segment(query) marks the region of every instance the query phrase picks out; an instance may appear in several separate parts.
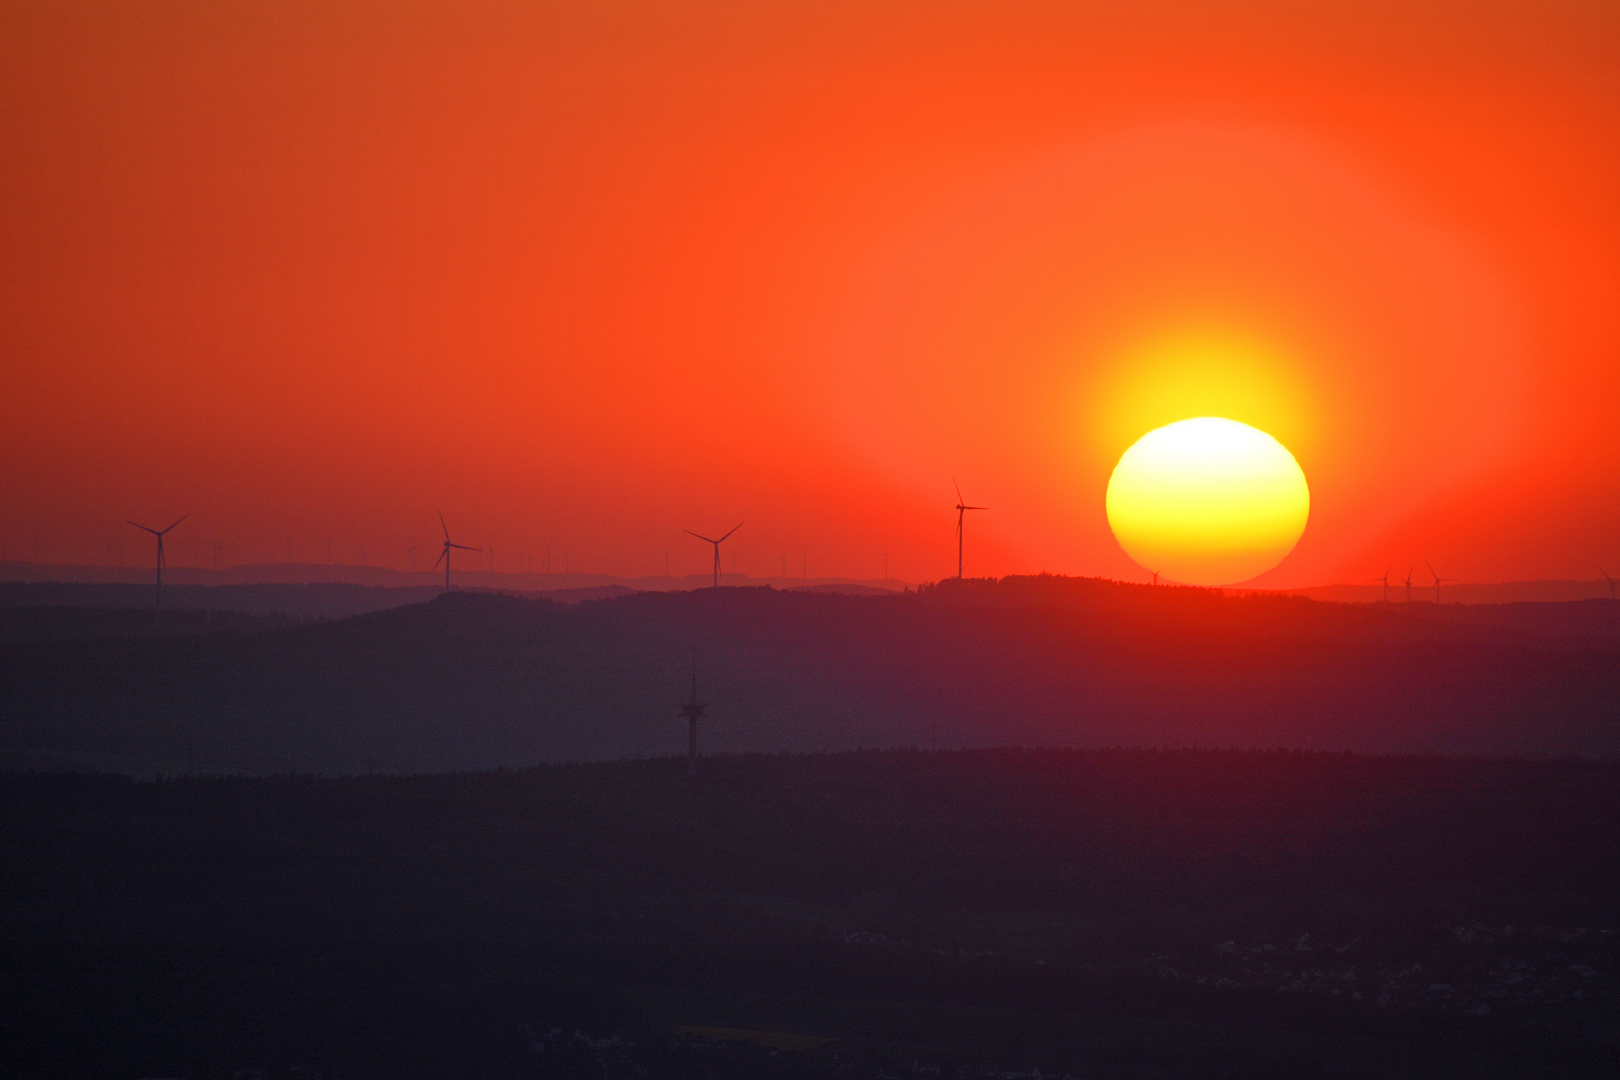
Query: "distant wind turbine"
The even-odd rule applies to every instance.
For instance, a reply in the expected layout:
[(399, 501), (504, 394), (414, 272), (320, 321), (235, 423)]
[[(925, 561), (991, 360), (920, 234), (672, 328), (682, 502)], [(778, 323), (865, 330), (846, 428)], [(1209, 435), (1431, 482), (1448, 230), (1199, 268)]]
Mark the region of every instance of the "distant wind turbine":
[(689, 530), (682, 530), (689, 534), (713, 545), (713, 586), (718, 588), (718, 580), (721, 574), (721, 566), (720, 545), (746, 523), (740, 521), (739, 524), (718, 539), (710, 538)]
[(1607, 582), (1610, 594), (1611, 601), (1616, 600), (1616, 580), (1608, 574), (1606, 570), (1600, 567), (1600, 571)]
[(1435, 603), (1440, 604), (1440, 586), (1443, 581), (1455, 581), (1458, 579), (1445, 579), (1436, 574), (1432, 565), (1426, 561), (1426, 565), (1429, 569), (1434, 580), (1435, 596)]
[(1415, 568), (1409, 567), (1408, 575), (1403, 579), (1405, 590), (1405, 602), (1410, 603), (1412, 598), (1411, 594), (1413, 579), (1412, 575)]
[(1386, 570), (1380, 578), (1368, 579), (1368, 583), (1382, 583), (1383, 588), (1382, 597), (1382, 602), (1388, 602), (1389, 598), (1389, 570), (1387, 567)]
[(155, 607), (161, 608), (161, 597), (162, 575), (166, 560), (164, 545), (164, 536), (189, 516), (189, 512), (163, 530), (157, 530), (126, 519), (126, 522), (155, 536), (157, 541), (155, 599)]
[(695, 774), (698, 751), (697, 721), (706, 717), (707, 703), (700, 701), (697, 695), (696, 674), (696, 661), (694, 657), (692, 668), (691, 688), (689, 700), (681, 705), (680, 710), (681, 716), (688, 721), (689, 731), (688, 758), (688, 776)]
[(959, 514), (957, 527), (958, 547), (958, 580), (963, 579), (963, 557), (965, 512), (973, 510), (987, 510), (987, 507), (966, 505), (958, 484), (953, 479), (953, 484), (956, 488), (958, 495), (958, 503), (955, 507)]
[(457, 544), (452, 542), (441, 510), (439, 514), (444, 535), (443, 547), (439, 558), (435, 563), (433, 569), (437, 569), (440, 562), (444, 563), (445, 581), (445, 592), (450, 591), (450, 573), (451, 553), (453, 549), (472, 551), (476, 552), (481, 549)]
[(1159, 583), (1159, 578), (1164, 568), (1159, 570), (1150, 572), (1152, 580), (1152, 585), (1157, 586)]

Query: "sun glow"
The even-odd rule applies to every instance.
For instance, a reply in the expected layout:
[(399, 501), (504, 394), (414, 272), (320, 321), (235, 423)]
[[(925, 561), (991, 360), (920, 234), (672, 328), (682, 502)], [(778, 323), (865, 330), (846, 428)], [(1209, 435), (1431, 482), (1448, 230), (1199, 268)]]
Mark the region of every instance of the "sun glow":
[(1107, 518), (1117, 541), (1132, 559), (1149, 571), (1188, 585), (1223, 585), (1247, 580), (1277, 565), (1297, 544), (1309, 516), (1309, 491), (1303, 472), (1291, 453), (1270, 435), (1243, 423), (1215, 416), (1180, 421), (1146, 433), (1123, 454), (1110, 479), (1106, 499)]

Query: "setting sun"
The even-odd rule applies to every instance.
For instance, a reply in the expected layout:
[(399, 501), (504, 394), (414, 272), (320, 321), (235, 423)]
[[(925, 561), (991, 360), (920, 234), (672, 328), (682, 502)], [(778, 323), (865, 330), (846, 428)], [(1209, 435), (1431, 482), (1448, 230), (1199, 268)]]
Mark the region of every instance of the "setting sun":
[(1223, 585), (1247, 580), (1277, 565), (1297, 545), (1309, 515), (1309, 492), (1303, 472), (1290, 452), (1271, 436), (1248, 425), (1214, 416), (1180, 421), (1148, 432), (1123, 454), (1109, 482), (1105, 504), (1109, 523), (1121, 547), (1141, 566), (1174, 581), (1198, 585)]

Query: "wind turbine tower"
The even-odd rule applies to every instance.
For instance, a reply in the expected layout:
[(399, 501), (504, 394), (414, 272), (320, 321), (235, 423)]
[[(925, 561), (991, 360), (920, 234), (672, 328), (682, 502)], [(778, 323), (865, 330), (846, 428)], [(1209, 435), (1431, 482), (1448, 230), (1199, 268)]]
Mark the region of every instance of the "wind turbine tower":
[(738, 525), (718, 539), (713, 539), (694, 532), (690, 530), (682, 530), (689, 534), (713, 545), (713, 586), (717, 588), (721, 571), (720, 545), (746, 523), (741, 521)]
[(965, 512), (975, 510), (988, 510), (984, 507), (966, 505), (961, 493), (959, 485), (953, 479), (953, 484), (956, 488), (958, 495), (958, 502), (955, 507), (958, 511), (957, 537), (958, 541), (958, 580), (963, 579), (963, 548)]
[(1409, 567), (1408, 575), (1402, 580), (1405, 588), (1405, 602), (1410, 603), (1412, 598), (1412, 582), (1413, 568)]
[(477, 552), (478, 548), (452, 543), (442, 512), (440, 512), (441, 526), (444, 533), (443, 547), (439, 558), (435, 563), (433, 569), (437, 569), (440, 562), (444, 563), (445, 581), (444, 592), (450, 591), (450, 573), (451, 553), (453, 549)]
[(698, 720), (706, 718), (707, 703), (699, 700), (697, 695), (696, 676), (696, 662), (694, 658), (692, 670), (690, 696), (687, 702), (680, 706), (680, 713), (688, 722), (689, 733), (688, 750), (688, 776), (695, 774), (698, 751)]
[(1443, 581), (1454, 581), (1458, 579), (1445, 579), (1436, 574), (1432, 565), (1426, 561), (1426, 565), (1429, 569), (1434, 580), (1435, 596), (1435, 601), (1437, 605), (1440, 603), (1440, 586)]
[(155, 591), (155, 608), (161, 608), (161, 597), (162, 575), (166, 560), (164, 545), (164, 536), (189, 516), (189, 512), (166, 528), (161, 530), (153, 529), (126, 519), (126, 522), (155, 536), (157, 541)]
[(1388, 602), (1390, 585), (1389, 582), (1389, 571), (1388, 567), (1380, 578), (1368, 579), (1370, 583), (1382, 583), (1382, 602)]

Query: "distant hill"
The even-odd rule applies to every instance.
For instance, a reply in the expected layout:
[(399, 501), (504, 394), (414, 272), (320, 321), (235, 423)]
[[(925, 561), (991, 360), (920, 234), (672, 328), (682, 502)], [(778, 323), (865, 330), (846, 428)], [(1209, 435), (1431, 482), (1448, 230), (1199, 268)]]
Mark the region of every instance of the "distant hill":
[[(423, 599), (442, 591), (443, 573), (367, 565), (315, 563), (266, 563), (238, 565), (216, 569), (173, 565), (165, 571), (166, 586), (299, 585), (351, 585), (382, 589), (421, 589)], [(637, 591), (687, 591), (711, 586), (710, 574), (630, 577), (587, 573), (510, 573), (458, 567), (454, 574), (455, 587), (529, 593), (555, 593), (613, 587)], [(1610, 585), (1600, 578), (1592, 580), (1557, 580), (1493, 583), (1443, 583), (1441, 593), (1442, 604), (1499, 604), (1521, 602), (1561, 602), (1610, 597)], [(146, 565), (97, 566), (0, 561), (0, 583), (50, 583), (117, 584), (151, 588), (152, 568)], [(843, 591), (852, 595), (904, 591), (919, 584), (895, 579), (761, 577), (733, 573), (720, 575), (723, 586), (768, 586), (783, 590)], [(1332, 584), (1289, 590), (1256, 590), (1342, 603), (1375, 603), (1385, 598), (1382, 584)], [(1413, 603), (1433, 603), (1433, 583), (1414, 579), (1410, 597)], [(1405, 602), (1406, 589), (1394, 578), (1388, 594), (1393, 603)]]
[(855, 596), (879, 596), (892, 594), (895, 590), (888, 588), (850, 583), (846, 584), (831, 583), (825, 584), (791, 586), (792, 591), (801, 592), (837, 594)]
[[(1555, 580), (1491, 583), (1442, 583), (1440, 597), (1441, 605), (1457, 605), (1565, 602), (1593, 599), (1610, 599), (1611, 591), (1607, 581), (1599, 580)], [(1349, 585), (1341, 584), (1294, 590), (1281, 590), (1287, 594), (1327, 601), (1355, 603), (1374, 603), (1386, 599), (1383, 583)], [(1414, 603), (1435, 603), (1435, 592), (1433, 582), (1414, 578), (1409, 600)], [(1392, 577), (1388, 593), (1389, 603), (1407, 603), (1407, 589), (1397, 577)]]
[[(214, 568), (170, 565), (165, 571), (165, 586), (298, 585), (348, 585), (394, 589), (416, 588), (442, 592), (443, 571), (410, 571), (371, 565), (311, 563), (266, 563)], [(523, 592), (555, 592), (613, 587), (642, 591), (688, 590), (712, 586), (711, 574), (633, 577), (588, 573), (503, 572), (466, 568), (458, 563), (453, 575), (454, 587)], [(152, 587), (154, 569), (149, 565), (66, 565), (0, 561), (0, 582), (116, 584)], [(857, 579), (838, 577), (752, 577), (746, 574), (721, 574), (722, 585), (769, 585), (781, 589), (812, 585), (858, 585), (889, 591), (902, 591), (908, 584), (899, 580)]]
[[(8, 704), (0, 735), (0, 767), (89, 769), (147, 775), (196, 769), (217, 772), (417, 772), (682, 753), (685, 733), (676, 713), (696, 658), (701, 692), (712, 705), (702, 744), (714, 751), (816, 751), (885, 746), (961, 747), (990, 745), (1295, 747), (1373, 752), (1620, 756), (1620, 607), (1606, 601), (1486, 607), (1328, 604), (1297, 597), (1134, 585), (1088, 579), (1029, 577), (942, 583), (904, 594), (865, 596), (755, 588), (635, 593), (574, 603), (520, 595), (463, 591), (336, 621), (185, 628), (157, 634), (126, 615), (93, 635), (15, 633), (0, 648), (0, 699)], [(22, 619), (63, 609), (14, 609)]]
[[(442, 594), (439, 586), (389, 587), (337, 584), (164, 585), (163, 606), (167, 612), (223, 612), (283, 616), (295, 620), (332, 619), (427, 602)], [(0, 583), (0, 610), (40, 607), (119, 610), (137, 613), (136, 623), (152, 624), (153, 587), (110, 583)], [(637, 591), (620, 584), (527, 592), (521, 595), (567, 603), (629, 595)], [(17, 617), (0, 614), (0, 624), (19, 625)]]

